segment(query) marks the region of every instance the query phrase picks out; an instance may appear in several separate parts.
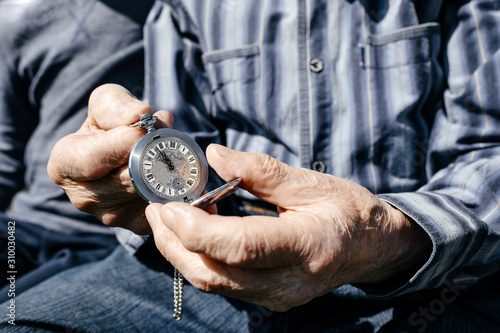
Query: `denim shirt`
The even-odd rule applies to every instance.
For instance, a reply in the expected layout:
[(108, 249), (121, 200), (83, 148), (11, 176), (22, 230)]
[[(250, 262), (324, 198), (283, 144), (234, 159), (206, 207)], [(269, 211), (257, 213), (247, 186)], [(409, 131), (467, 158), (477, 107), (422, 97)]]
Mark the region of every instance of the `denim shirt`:
[[(384, 297), (438, 287), (446, 283), (473, 284), (481, 277), (498, 270), (500, 257), (500, 167), (500, 83), (500, 1), (388, 1), (226, 0), (188, 1), (165, 0), (157, 1), (148, 19), (145, 32), (146, 72), (146, 100), (155, 109), (167, 109), (173, 113), (177, 128), (190, 133), (203, 146), (210, 142), (217, 142), (237, 150), (266, 153), (290, 165), (328, 173), (360, 184), (403, 212), (427, 232), (433, 243), (432, 255), (413, 277), (397, 288), (380, 288), (369, 291), (374, 296)], [(248, 197), (248, 193), (242, 192), (238, 196)]]

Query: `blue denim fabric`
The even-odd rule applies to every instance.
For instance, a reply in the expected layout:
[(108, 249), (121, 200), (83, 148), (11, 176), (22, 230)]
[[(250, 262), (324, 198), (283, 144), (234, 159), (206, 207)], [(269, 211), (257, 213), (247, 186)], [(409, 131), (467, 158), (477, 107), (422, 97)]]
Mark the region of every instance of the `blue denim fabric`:
[[(272, 312), (262, 307), (217, 295), (205, 294), (186, 284), (183, 320), (175, 321), (172, 317), (173, 294), (172, 287), (172, 267), (162, 259), (151, 243), (146, 243), (135, 256), (130, 256), (123, 247), (118, 247), (112, 255), (101, 261), (80, 266), (59, 274), (22, 294), (16, 298), (16, 326), (10, 326), (3, 315), (0, 324), (0, 331), (13, 332), (150, 332), (364, 332), (499, 332), (500, 322), (495, 316), (500, 312), (500, 291), (493, 288), (488, 289), (499, 276), (483, 281), (483, 288), (456, 286), (449, 284), (446, 288), (408, 298), (397, 298), (383, 301), (368, 299), (362, 291), (351, 286), (346, 286), (316, 299), (307, 304), (283, 313)], [(5, 309), (8, 304), (4, 303), (0, 308)]]
[[(26, 290), (52, 276), (67, 269), (93, 261), (102, 259), (109, 255), (118, 244), (117, 240), (112, 234), (108, 235), (86, 233), (78, 235), (70, 235), (48, 230), (33, 224), (18, 220), (12, 220), (0, 212), (0, 278), (0, 303), (9, 299), (8, 295), (10, 287), (7, 278), (10, 271), (15, 271), (15, 294), (18, 295)], [(15, 247), (12, 257), (14, 258), (13, 269), (9, 269), (7, 260), (8, 256), (8, 250), (13, 247), (7, 245), (10, 240)], [(8, 234), (9, 225), (14, 233)]]

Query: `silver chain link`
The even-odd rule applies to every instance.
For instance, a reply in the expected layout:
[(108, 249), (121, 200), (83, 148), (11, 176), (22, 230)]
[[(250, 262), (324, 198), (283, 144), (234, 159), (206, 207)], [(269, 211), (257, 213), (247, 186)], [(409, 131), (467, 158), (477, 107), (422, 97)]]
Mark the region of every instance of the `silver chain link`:
[(183, 302), (183, 277), (181, 273), (175, 268), (174, 269), (174, 285), (173, 289), (174, 293), (174, 311), (173, 318), (176, 320), (181, 320), (182, 316)]

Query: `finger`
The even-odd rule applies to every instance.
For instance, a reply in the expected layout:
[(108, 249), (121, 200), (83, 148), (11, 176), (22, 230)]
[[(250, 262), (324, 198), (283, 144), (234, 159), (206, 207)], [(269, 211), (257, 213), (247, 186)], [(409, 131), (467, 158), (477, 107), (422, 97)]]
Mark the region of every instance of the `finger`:
[(157, 121), (155, 124), (156, 129), (163, 128), (173, 128), (174, 123), (174, 119), (172, 114), (170, 112), (163, 110), (161, 110), (154, 113), (154, 115), (158, 117)]
[(195, 265), (200, 267), (204, 267), (203, 260), (200, 258), (200, 254), (194, 253), (185, 248), (177, 237), (165, 224), (161, 216), (162, 204), (150, 203), (146, 209), (145, 213), (149, 224), (153, 232), (156, 245), (162, 255), (178, 269), (182, 271), (188, 266), (191, 267)]
[(262, 268), (232, 266), (186, 249), (174, 232), (165, 226), (161, 216), (162, 204), (150, 204), (146, 210), (146, 215), (154, 234), (156, 245), (167, 260), (173, 264), (194, 287), (205, 292), (220, 294), (264, 305), (277, 310), (286, 310), (295, 305), (305, 303), (317, 294), (302, 286), (300, 280), (309, 278), (300, 265), (272, 269)]
[(148, 203), (138, 196), (131, 182), (127, 166), (123, 166), (114, 170), (103, 178), (95, 181), (89, 181), (81, 182), (66, 180), (62, 186), (66, 192), (70, 200), (77, 209), (92, 214), (106, 225), (112, 227), (120, 227), (129, 229), (138, 234), (147, 234), (151, 233), (151, 229), (145, 217), (144, 211)]
[(77, 133), (68, 136), (59, 141), (54, 148), (50, 157), (48, 167), (49, 175), (53, 181), (60, 185), (67, 178), (76, 181), (87, 181), (100, 179), (113, 170), (128, 163), (130, 152), (135, 144), (144, 134), (136, 129), (125, 126), (121, 126), (111, 130), (90, 134), (81, 134)]
[(224, 180), (229, 181), (238, 177), (243, 178), (240, 187), (250, 192), (256, 196), (279, 207), (291, 209), (297, 206), (302, 206), (316, 202), (321, 195), (317, 190), (325, 186), (326, 179), (318, 179), (325, 176), (309, 170), (293, 168), (284, 163), (278, 161), (268, 155), (262, 154), (241, 152), (229, 149), (221, 145), (211, 144), (207, 149), (207, 158), (210, 164), (214, 169)]
[[(130, 152), (135, 144), (144, 134), (143, 130), (139, 130), (126, 126), (121, 126), (105, 131), (93, 131), (81, 130), (74, 134), (66, 137), (59, 141), (54, 148), (49, 163), (49, 174), (56, 183), (61, 179), (68, 177), (73, 180), (78, 181), (96, 180), (104, 176), (112, 170), (128, 163)], [(159, 128), (171, 128), (173, 125), (173, 117), (169, 111), (157, 111), (158, 120), (157, 124)]]
[(138, 121), (141, 115), (147, 113), (151, 114), (151, 110), (150, 106), (134, 97), (128, 90), (121, 86), (114, 84), (106, 84), (95, 89), (92, 93), (89, 100), (89, 109), (88, 113), (89, 125), (94, 126), (99, 129), (107, 130), (112, 129), (118, 126), (132, 124)]
[(191, 252), (199, 253), (230, 265), (244, 267), (277, 267), (290, 265), (301, 261), (301, 249), (297, 241), (297, 234), (303, 235), (302, 229), (303, 224), (299, 222), (282, 221), (278, 218), (257, 216), (239, 217), (228, 217), (211, 214), (183, 203), (169, 203), (156, 212), (160, 215), (162, 225), (172, 230), (184, 248)]

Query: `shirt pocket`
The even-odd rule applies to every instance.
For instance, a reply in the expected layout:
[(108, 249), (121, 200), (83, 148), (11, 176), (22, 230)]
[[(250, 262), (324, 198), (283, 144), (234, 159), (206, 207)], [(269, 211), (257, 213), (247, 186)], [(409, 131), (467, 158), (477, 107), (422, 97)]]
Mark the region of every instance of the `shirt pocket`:
[(361, 54), (362, 64), (369, 73), (369, 88), (372, 93), (372, 101), (376, 107), (389, 107), (391, 112), (417, 112), (421, 102), (425, 101), (434, 83), (435, 74), (440, 70), (437, 60), (440, 50), (440, 28), (438, 23), (428, 23), (397, 30), (389, 33), (374, 35), (367, 35), (365, 43), (361, 45)]
[(260, 118), (259, 113), (260, 72), (259, 57), (259, 44), (251, 44), (246, 46), (230, 49), (225, 49), (206, 52), (201, 56), (203, 61), (210, 85), (212, 96), (214, 100), (215, 108), (212, 109), (212, 113), (215, 118), (242, 122), (250, 124), (256, 122)]
[[(379, 168), (380, 177), (393, 187), (398, 183), (407, 188), (410, 182), (415, 189), (426, 181), (425, 170), (428, 135), (439, 103), (442, 80), (442, 69), (438, 60), (440, 52), (440, 27), (438, 23), (426, 23), (382, 34), (367, 35), (363, 44), (360, 44), (361, 64), (366, 73), (367, 101), (379, 116), (375, 118), (373, 126), (373, 164)], [(398, 158), (401, 156), (411, 156), (406, 159)]]
[(296, 163), (296, 154), (278, 138), (274, 131), (280, 129), (269, 126), (277, 121), (279, 114), (271, 114), (263, 112), (262, 93), (261, 60), (261, 50), (259, 44), (250, 44), (238, 48), (224, 49), (206, 52), (201, 56), (211, 91), (211, 115), (225, 126), (223, 136), (223, 144), (232, 149), (243, 151), (264, 153), (290, 164)]
[(365, 47), (370, 46), (371, 50), (371, 57), (367, 61), (366, 65), (372, 68), (383, 69), (400, 66), (423, 63), (429, 61), (431, 54), (431, 44), (433, 36), (439, 36), (440, 31), (440, 27), (439, 23), (428, 23), (419, 25), (412, 26), (381, 34), (370, 34), (365, 37)]

